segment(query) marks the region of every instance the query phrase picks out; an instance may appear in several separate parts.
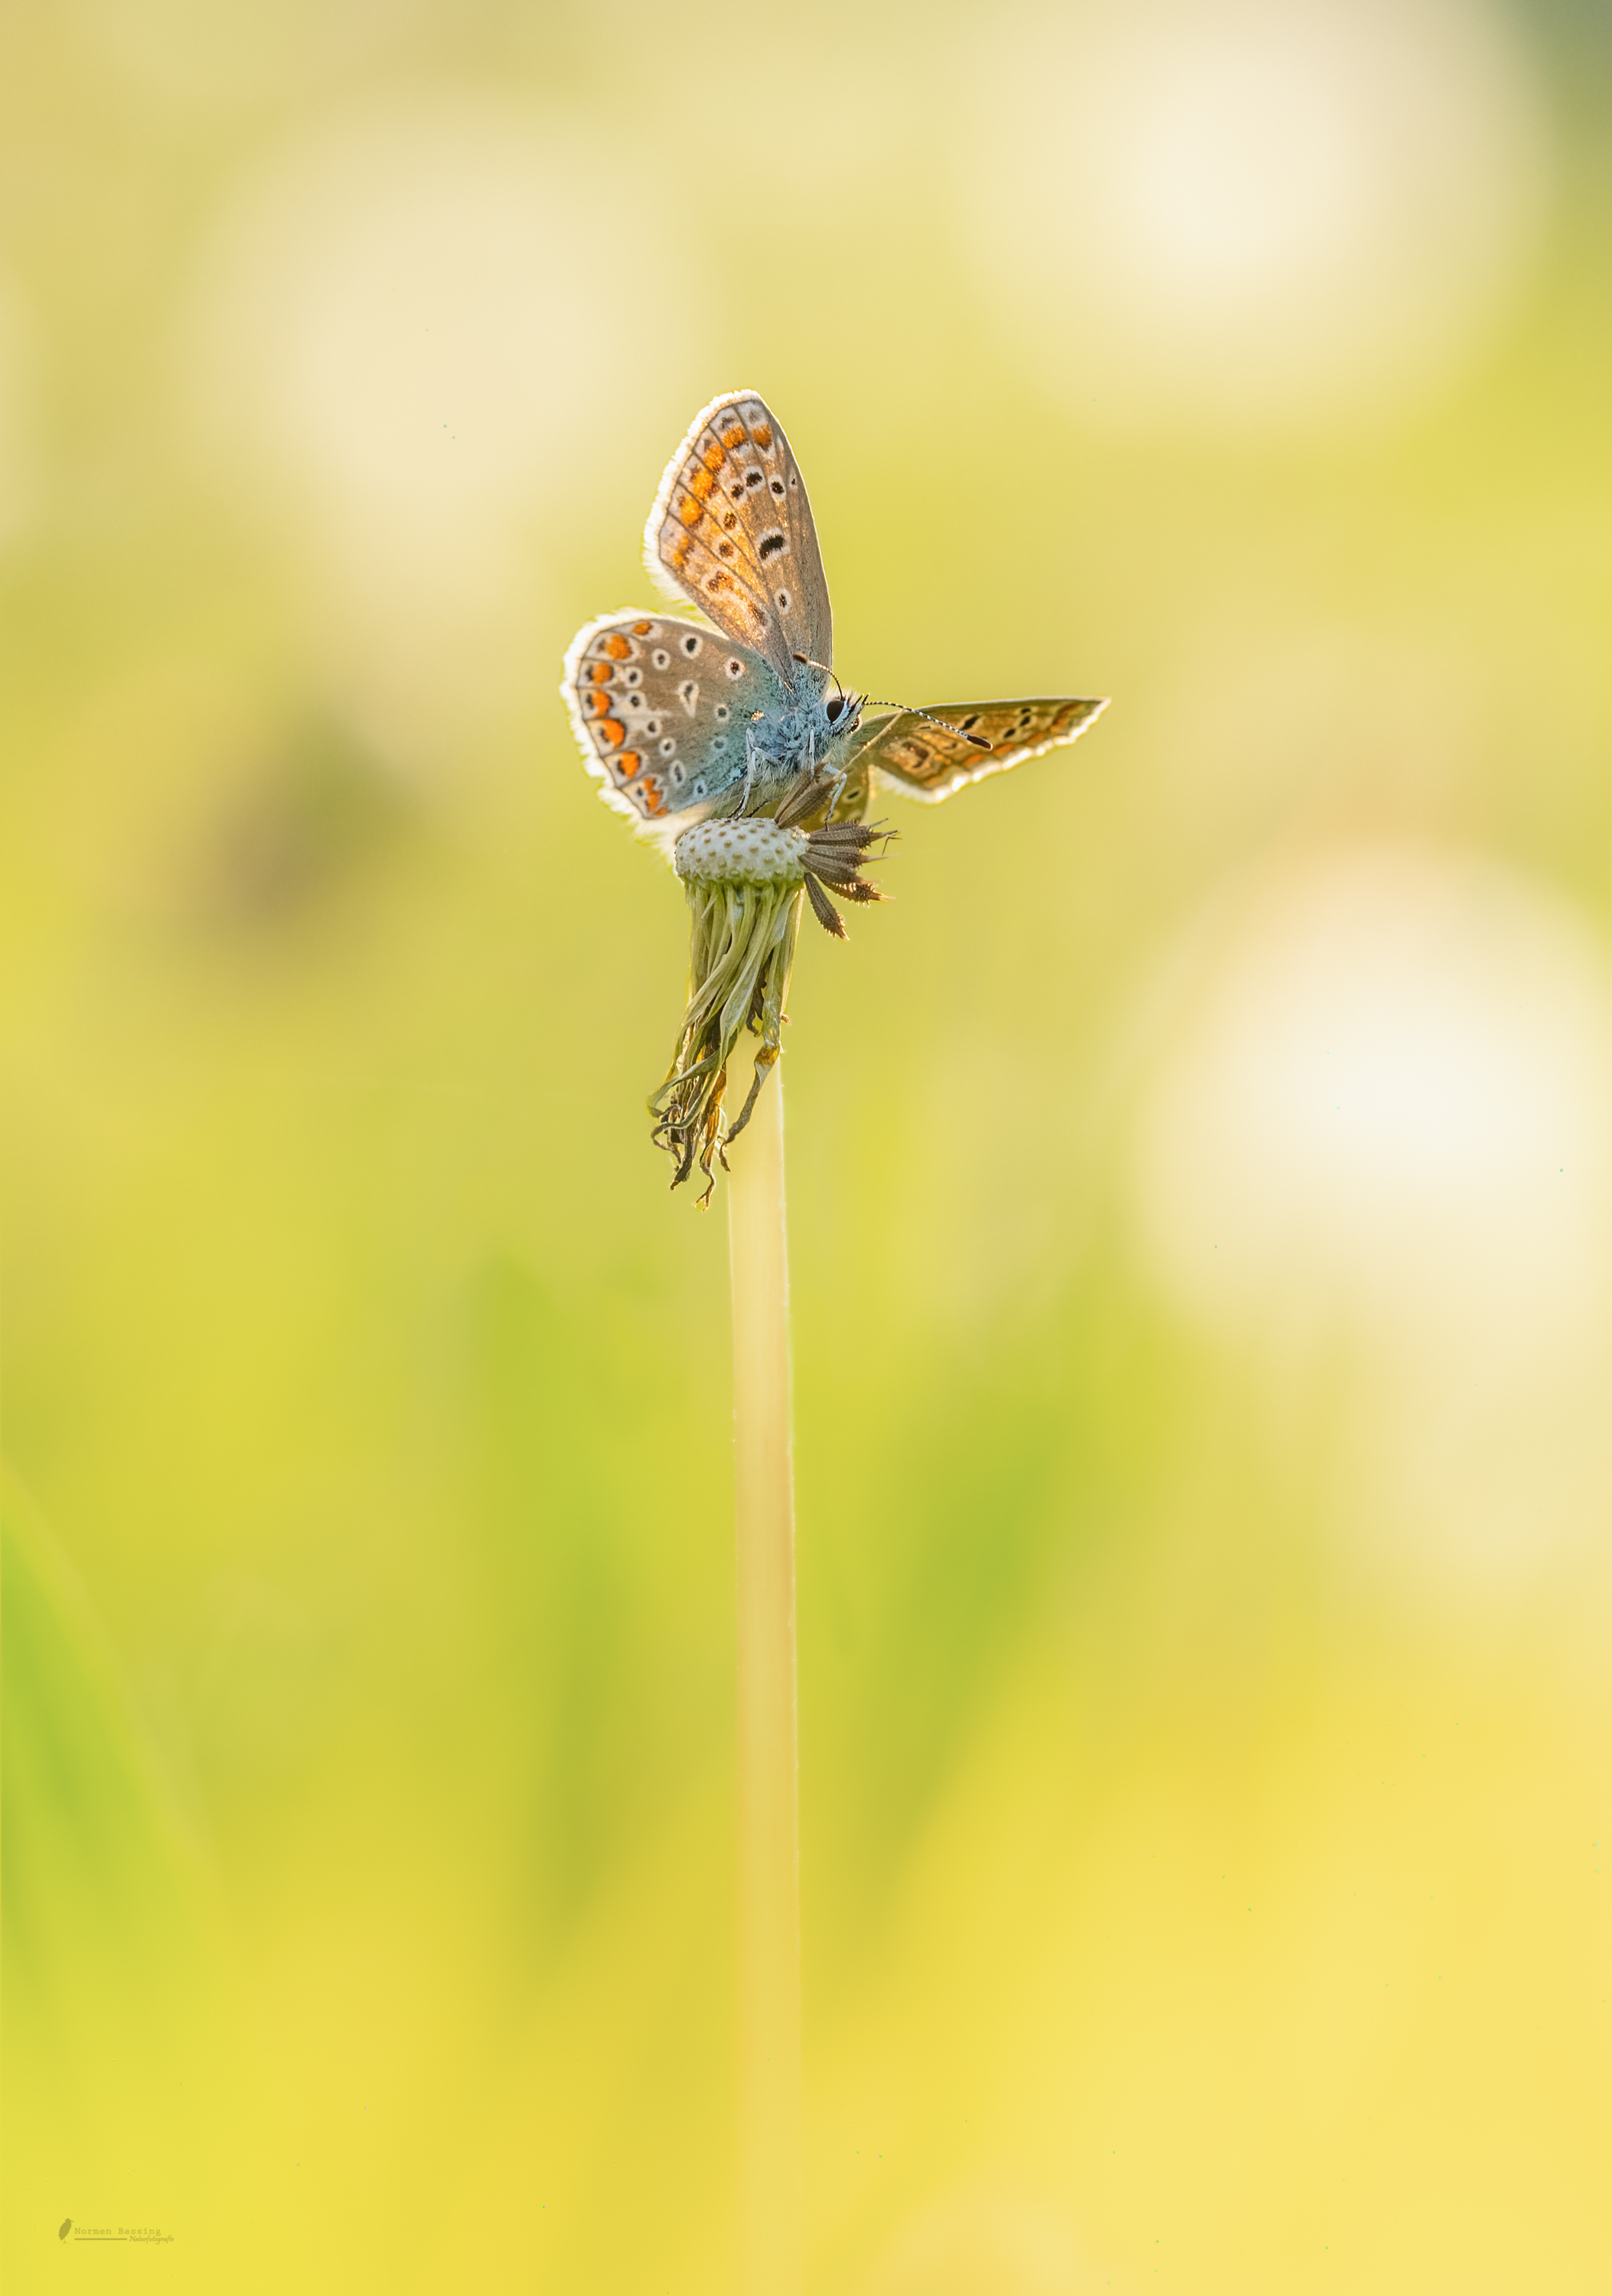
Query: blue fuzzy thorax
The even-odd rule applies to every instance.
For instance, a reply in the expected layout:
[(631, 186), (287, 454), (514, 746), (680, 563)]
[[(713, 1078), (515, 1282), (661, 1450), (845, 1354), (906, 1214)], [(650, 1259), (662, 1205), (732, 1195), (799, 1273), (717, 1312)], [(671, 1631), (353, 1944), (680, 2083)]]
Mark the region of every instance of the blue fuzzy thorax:
[(859, 724), (862, 697), (835, 690), (825, 695), (826, 674), (802, 665), (800, 684), (792, 693), (769, 667), (764, 670), (769, 691), (767, 708), (745, 726), (747, 778), (736, 792), (733, 811), (768, 812), (805, 771), (835, 773), (835, 748)]

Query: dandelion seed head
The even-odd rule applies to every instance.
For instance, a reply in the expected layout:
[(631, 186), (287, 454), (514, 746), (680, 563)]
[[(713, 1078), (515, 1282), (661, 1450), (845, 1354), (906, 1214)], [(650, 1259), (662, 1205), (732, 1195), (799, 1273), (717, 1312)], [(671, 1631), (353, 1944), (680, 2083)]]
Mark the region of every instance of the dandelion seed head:
[(772, 818), (760, 816), (702, 822), (685, 832), (674, 848), (673, 868), (685, 882), (803, 884), (808, 838), (798, 829), (779, 826)]

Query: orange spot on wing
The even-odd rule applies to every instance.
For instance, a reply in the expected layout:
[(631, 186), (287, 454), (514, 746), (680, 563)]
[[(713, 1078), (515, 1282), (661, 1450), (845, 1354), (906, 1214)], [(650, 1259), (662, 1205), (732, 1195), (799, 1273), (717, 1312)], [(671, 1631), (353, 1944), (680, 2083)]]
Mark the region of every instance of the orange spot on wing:
[(664, 801), (660, 783), (654, 777), (649, 777), (641, 786), (641, 793), (646, 811), (653, 816), (664, 810)]
[(764, 422), (752, 426), (750, 434), (754, 445), (764, 450), (769, 447), (772, 441), (773, 434), (770, 425)]
[(720, 434), (722, 446), (731, 450), (744, 444), (746, 435), (744, 423), (735, 421)]
[(606, 662), (595, 662), (589, 666), (588, 676), (590, 682), (596, 685), (608, 684), (612, 674), (611, 668)]
[(607, 715), (611, 706), (609, 695), (605, 692), (596, 691), (588, 694), (584, 698), (591, 714), (596, 718)]
[(720, 469), (725, 458), (722, 447), (714, 441), (703, 449), (700, 459), (710, 472), (713, 472)]
[(628, 750), (621, 752), (616, 761), (617, 768), (623, 779), (630, 779), (638, 773), (643, 762), (641, 753)]
[(690, 494), (686, 494), (678, 504), (678, 514), (686, 527), (692, 527), (697, 524), (703, 513), (700, 503)]
[(691, 472), (688, 483), (689, 490), (700, 502), (705, 501), (712, 491), (714, 481), (711, 472), (703, 468), (697, 468)]
[(638, 621), (632, 626), (633, 635), (642, 637), (649, 635), (654, 626), (650, 621)]
[(622, 722), (611, 718), (606, 718), (600, 723), (596, 729), (599, 738), (611, 748), (618, 748), (625, 739), (626, 729)]
[(618, 633), (613, 633), (604, 640), (602, 651), (613, 659), (619, 660), (629, 658), (632, 651), (629, 642)]

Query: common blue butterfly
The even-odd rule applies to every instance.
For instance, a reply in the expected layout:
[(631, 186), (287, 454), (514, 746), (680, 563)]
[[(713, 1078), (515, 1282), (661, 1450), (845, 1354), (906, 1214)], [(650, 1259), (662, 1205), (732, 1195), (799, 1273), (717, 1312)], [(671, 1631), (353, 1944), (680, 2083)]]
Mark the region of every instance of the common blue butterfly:
[(835, 816), (851, 820), (865, 811), (871, 778), (929, 802), (1078, 737), (1106, 705), (1105, 700), (1053, 697), (876, 710), (864, 717), (865, 696), (841, 691), (832, 676), (832, 615), (818, 542), (803, 480), (781, 425), (755, 391), (725, 392), (701, 411), (663, 474), (645, 531), (645, 560), (657, 585), (704, 619), (628, 609), (586, 623), (567, 651), (562, 690), (585, 762), (606, 802), (668, 849), (689, 825), (716, 815), (770, 814), (809, 771), (835, 788)]

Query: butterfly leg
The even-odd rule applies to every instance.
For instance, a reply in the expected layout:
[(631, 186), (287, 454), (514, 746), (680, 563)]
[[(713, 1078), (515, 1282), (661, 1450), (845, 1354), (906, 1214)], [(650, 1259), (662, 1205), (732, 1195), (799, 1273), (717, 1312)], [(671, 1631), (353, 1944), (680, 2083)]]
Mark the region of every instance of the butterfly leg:
[(736, 811), (741, 817), (749, 814), (753, 795), (757, 771), (758, 751), (753, 727), (745, 727), (745, 771)]

